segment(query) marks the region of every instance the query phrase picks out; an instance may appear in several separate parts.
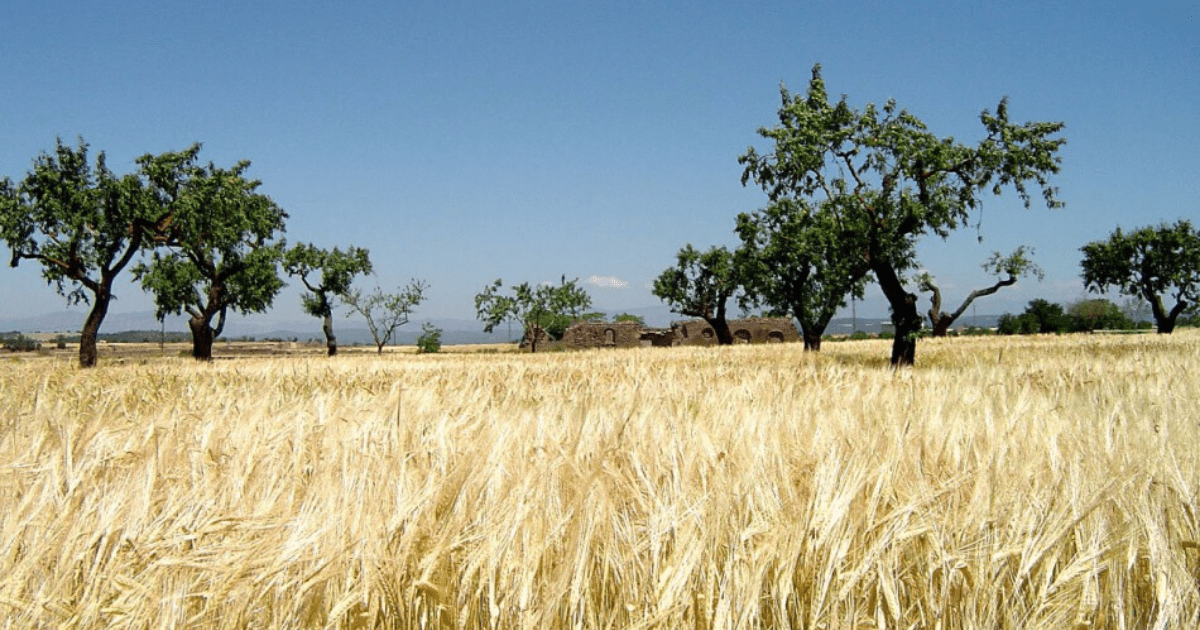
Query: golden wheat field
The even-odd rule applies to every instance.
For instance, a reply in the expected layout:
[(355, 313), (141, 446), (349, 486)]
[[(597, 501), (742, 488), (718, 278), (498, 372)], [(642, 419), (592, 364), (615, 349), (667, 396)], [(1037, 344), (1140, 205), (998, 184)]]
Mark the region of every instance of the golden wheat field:
[(529, 354), (244, 358), (200, 364), (176, 357), (143, 359), (81, 371), (67, 358), (0, 363), (0, 628), (980, 628), (1192, 628), (1200, 624), (1200, 330), (1170, 335), (965, 338), (921, 342), (915, 369), (888, 370), (888, 342), (829, 343), (820, 354), (804, 353), (798, 344)]

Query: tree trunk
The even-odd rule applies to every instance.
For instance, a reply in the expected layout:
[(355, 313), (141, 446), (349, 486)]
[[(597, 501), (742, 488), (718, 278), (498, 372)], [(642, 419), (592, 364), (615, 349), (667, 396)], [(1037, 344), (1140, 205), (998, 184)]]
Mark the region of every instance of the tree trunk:
[(724, 317), (713, 317), (711, 318), (705, 318), (706, 322), (712, 327), (716, 336), (719, 345), (733, 345), (733, 337), (727, 321)]
[(199, 317), (193, 316), (188, 322), (192, 334), (193, 346), (192, 355), (194, 359), (204, 361), (212, 361), (212, 348), (214, 336), (207, 319)]
[(337, 345), (336, 338), (333, 332), (333, 322), (331, 313), (325, 313), (324, 320), (323, 329), (327, 342), (327, 355), (331, 357), (337, 355)]
[(806, 328), (803, 332), (804, 347), (805, 351), (819, 351), (821, 346), (822, 336), (822, 332), (818, 331), (814, 331)]
[(889, 262), (871, 259), (871, 267), (880, 286), (883, 290), (892, 310), (892, 320), (895, 330), (891, 360), (892, 366), (912, 366), (915, 362), (915, 351), (917, 335), (922, 327), (922, 320), (917, 309), (917, 296), (905, 290), (895, 270)]
[(950, 326), (955, 320), (943, 312), (939, 318), (932, 320), (932, 337), (945, 337), (947, 334)]
[(98, 331), (106, 315), (111, 296), (107, 290), (98, 290), (94, 296), (93, 306), (85, 320), (80, 337), (79, 364), (81, 368), (87, 368), (95, 366), (98, 360), (97, 339)]
[(1185, 300), (1179, 300), (1173, 308), (1168, 312), (1163, 305), (1161, 297), (1155, 294), (1147, 293), (1145, 296), (1148, 300), (1151, 306), (1152, 313), (1156, 323), (1156, 332), (1159, 334), (1171, 334), (1175, 327), (1178, 316), (1187, 308), (1188, 304)]

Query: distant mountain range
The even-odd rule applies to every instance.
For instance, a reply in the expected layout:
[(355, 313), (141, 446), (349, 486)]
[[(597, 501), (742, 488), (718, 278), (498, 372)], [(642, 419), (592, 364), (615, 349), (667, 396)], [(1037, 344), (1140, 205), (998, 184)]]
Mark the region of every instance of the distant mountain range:
[[(421, 332), (422, 325), (428, 322), (443, 330), (442, 343), (449, 345), (483, 343), (501, 343), (515, 340), (521, 336), (520, 326), (503, 324), (492, 333), (484, 333), (480, 321), (449, 318), (422, 318), (411, 321), (396, 332), (393, 343), (399, 345), (413, 345)], [(222, 336), (229, 339), (244, 338), (324, 341), (320, 321), (315, 318), (289, 321), (260, 316), (246, 317), (234, 315), (229, 318)], [(61, 332), (76, 333), (81, 329), (85, 314), (81, 311), (67, 310), (29, 317), (0, 319), (0, 332), (41, 333)], [(165, 322), (159, 322), (151, 311), (124, 313), (112, 313), (105, 319), (102, 329), (103, 334), (130, 331), (187, 333), (186, 319), (182, 317), (168, 317)], [(831, 335), (849, 334), (856, 331), (879, 333), (888, 319), (859, 317), (833, 319), (825, 332)], [(361, 320), (341, 319), (335, 322), (335, 332), (340, 345), (373, 344), (373, 339)], [(649, 327), (667, 327), (673, 321), (688, 319), (671, 313), (661, 306), (620, 311), (643, 317)], [(963, 316), (955, 326), (996, 327), (999, 316), (995, 315)], [(611, 318), (618, 312), (606, 313)]]

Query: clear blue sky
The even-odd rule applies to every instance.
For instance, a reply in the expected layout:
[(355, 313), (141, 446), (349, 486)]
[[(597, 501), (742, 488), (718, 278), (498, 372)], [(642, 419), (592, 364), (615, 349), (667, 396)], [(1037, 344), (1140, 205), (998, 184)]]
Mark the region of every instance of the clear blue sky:
[[(9, 0), (0, 16), (0, 175), (22, 178), (37, 154), (80, 135), (120, 173), (134, 170), (134, 157), (204, 143), (202, 158), (224, 166), (249, 158), (252, 174), (289, 214), (288, 241), (369, 248), (385, 290), (418, 276), (433, 286), (417, 316), (474, 318), (472, 297), (495, 277), (510, 282), (556, 280), (563, 274), (585, 280), (599, 309), (617, 310), (658, 304), (647, 288), (683, 245), (735, 244), (734, 216), (766, 204), (761, 190), (741, 187), (737, 158), (749, 145), (764, 146), (755, 129), (774, 123), (780, 82), (802, 91), (814, 62), (821, 62), (829, 89), (857, 106), (894, 98), (939, 133), (970, 142), (981, 137), (978, 113), (1008, 95), (1014, 120), (1062, 120), (1067, 126), (1060, 187), (1066, 210), (1024, 209), (1013, 194), (987, 200), (980, 230), (964, 229), (947, 243), (927, 239), (919, 249), (921, 265), (939, 278), (950, 303), (991, 280), (978, 267), (991, 252), (1031, 244), (1047, 278), (1025, 281), (979, 304), (980, 312), (1018, 311), (1033, 297), (1069, 302), (1082, 297), (1078, 248), (1114, 230), (1200, 216), (1200, 3), (1192, 2), (663, 2), (552, 1), (460, 2), (61, 2)], [(61, 310), (65, 305), (30, 263), (0, 270), (0, 319)], [(297, 290), (291, 287), (267, 317), (302, 321)], [(151, 310), (151, 298), (126, 285), (113, 312)], [(858, 315), (887, 313), (874, 285)]]

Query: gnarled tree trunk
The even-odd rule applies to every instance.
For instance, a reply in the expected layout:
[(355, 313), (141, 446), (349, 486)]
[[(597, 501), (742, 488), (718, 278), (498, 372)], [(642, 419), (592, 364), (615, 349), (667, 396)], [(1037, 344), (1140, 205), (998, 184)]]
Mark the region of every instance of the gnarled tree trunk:
[(333, 332), (333, 322), (331, 313), (327, 312), (324, 316), (323, 331), (326, 338), (327, 346), (327, 356), (331, 357), (337, 355), (337, 343), (336, 338)]
[(889, 262), (871, 259), (871, 267), (892, 309), (892, 320), (895, 330), (891, 359), (892, 366), (912, 366), (915, 362), (915, 350), (917, 337), (922, 327), (922, 319), (917, 309), (917, 296), (905, 290), (895, 270)]
[(214, 331), (209, 327), (208, 320), (198, 316), (193, 316), (188, 322), (191, 331), (193, 344), (192, 356), (195, 359), (203, 361), (212, 361), (212, 347), (214, 339)]
[(98, 361), (97, 338), (99, 329), (107, 313), (111, 297), (107, 289), (97, 290), (94, 296), (93, 305), (86, 318), (80, 334), (79, 365), (82, 369), (95, 366)]

